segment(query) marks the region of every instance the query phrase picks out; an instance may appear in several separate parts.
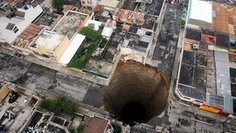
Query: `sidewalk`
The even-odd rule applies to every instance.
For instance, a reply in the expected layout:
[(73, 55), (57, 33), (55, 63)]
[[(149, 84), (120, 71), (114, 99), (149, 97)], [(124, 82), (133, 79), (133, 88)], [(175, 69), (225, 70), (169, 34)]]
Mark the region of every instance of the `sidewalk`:
[(65, 73), (69, 75), (77, 77), (93, 82), (97, 84), (103, 85), (107, 85), (109, 82), (108, 78), (107, 80), (105, 79), (99, 78), (93, 75), (85, 73), (81, 71), (72, 70), (63, 66), (60, 65), (60, 64), (48, 62), (43, 61), (34, 57), (27, 56), (27, 57), (23, 58), (26, 60), (33, 63), (38, 64), (42, 66), (47, 67), (51, 69), (57, 70), (57, 71)]

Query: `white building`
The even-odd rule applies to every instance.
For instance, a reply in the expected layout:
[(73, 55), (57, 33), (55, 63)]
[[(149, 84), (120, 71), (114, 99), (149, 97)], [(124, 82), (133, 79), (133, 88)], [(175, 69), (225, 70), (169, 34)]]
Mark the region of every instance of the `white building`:
[(98, 2), (98, 0), (81, 0), (81, 6), (87, 9), (92, 9), (90, 10), (94, 9), (95, 5), (96, 6)]
[(119, 0), (99, 0), (101, 1), (97, 4), (103, 7), (107, 10), (109, 11), (113, 11), (117, 8), (121, 1)]
[(102, 22), (94, 20), (88, 20), (84, 26), (86, 27), (87, 26), (92, 25), (93, 26), (93, 30), (98, 31), (99, 30), (99, 26), (103, 25), (102, 24)]
[(207, 28), (211, 27), (213, 16), (212, 2), (210, 1), (195, 0), (191, 0), (189, 1), (188, 14), (188, 25), (193, 25), (198, 26), (203, 28)]
[(16, 16), (12, 18), (8, 18), (5, 16), (0, 16), (0, 43), (6, 43), (11, 44), (14, 42), (18, 35), (20, 35), (31, 23), (32, 22), (43, 12), (42, 8), (38, 5), (35, 7), (28, 5), (27, 8), (18, 8), (16, 12)]
[(71, 40), (70, 43), (62, 55), (59, 60), (59, 64), (60, 63), (65, 66), (68, 64), (73, 57), (76, 52), (83, 42), (85, 38), (85, 36), (80, 34), (76, 34)]

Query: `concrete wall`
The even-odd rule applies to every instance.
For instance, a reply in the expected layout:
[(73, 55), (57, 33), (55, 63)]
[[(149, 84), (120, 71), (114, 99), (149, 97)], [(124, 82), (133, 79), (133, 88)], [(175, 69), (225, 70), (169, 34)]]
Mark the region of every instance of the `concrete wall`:
[(59, 61), (59, 59), (64, 52), (67, 47), (68, 47), (70, 41), (68, 37), (66, 35), (65, 37), (58, 46), (55, 50), (53, 54), (57, 61), (58, 59)]
[(211, 24), (206, 22), (194, 19), (189, 19), (188, 24), (196, 25), (197, 26), (208, 29), (211, 27)]

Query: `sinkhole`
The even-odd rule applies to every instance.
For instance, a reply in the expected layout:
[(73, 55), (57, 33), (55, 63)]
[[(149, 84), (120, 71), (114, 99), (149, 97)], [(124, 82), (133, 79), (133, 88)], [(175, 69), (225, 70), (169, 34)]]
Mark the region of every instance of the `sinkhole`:
[(144, 123), (148, 121), (155, 116), (159, 115), (164, 111), (167, 101), (168, 96), (169, 86), (168, 82), (161, 71), (156, 68), (149, 66), (145, 66), (139, 63), (132, 61), (127, 63), (119, 62), (111, 81), (108, 86), (104, 87), (103, 91), (104, 101), (104, 107), (107, 111), (116, 116), (120, 120), (127, 124), (132, 126), (136, 122), (140, 123)]

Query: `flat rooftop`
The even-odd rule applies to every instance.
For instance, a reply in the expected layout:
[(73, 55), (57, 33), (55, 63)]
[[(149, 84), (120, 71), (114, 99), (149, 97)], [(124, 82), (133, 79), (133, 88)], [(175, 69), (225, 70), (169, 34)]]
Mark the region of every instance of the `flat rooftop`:
[(203, 21), (208, 23), (212, 23), (213, 19), (212, 21), (212, 13), (213, 15), (212, 6), (212, 2), (208, 1), (196, 0), (191, 0), (190, 3), (190, 10), (191, 8), (189, 18), (194, 20), (198, 20)]
[(135, 2), (137, 1), (135, 0), (125, 0), (123, 5), (122, 8), (122, 9), (129, 10), (133, 10), (131, 11), (135, 10), (135, 7), (139, 4)]
[(63, 118), (55, 116), (48, 112), (43, 111), (45, 110), (37, 109), (39, 110), (34, 110), (29, 121), (28, 120), (26, 126), (23, 130), (24, 133), (35, 132), (42, 132), (59, 133), (67, 133), (68, 131), (67, 126), (68, 126), (70, 122)]
[(222, 48), (226, 48), (226, 49), (230, 48), (230, 39), (229, 35), (226, 34), (228, 33), (226, 33), (215, 31), (210, 30), (206, 29), (194, 29), (189, 27), (186, 29), (186, 33), (185, 38), (188, 39), (198, 42), (202, 42), (208, 44), (208, 45), (212, 45)]
[(143, 0), (142, 2), (136, 2), (136, 0), (125, 0), (123, 5), (122, 8), (123, 9), (129, 10), (142, 12), (148, 15), (157, 16), (159, 16), (161, 11), (161, 10), (164, 0), (151, 0), (151, 2), (147, 2), (147, 0)]
[(11, 86), (10, 89), (9, 87), (10, 91), (6, 98), (4, 100), (2, 105), (0, 109), (0, 123), (4, 128), (0, 130), (2, 130), (6, 132), (16, 132), (21, 130), (25, 123), (29, 118), (30, 114), (32, 113), (32, 109), (37, 101), (37, 99), (36, 98), (29, 95), (24, 94), (17, 89), (12, 90)]
[(32, 22), (43, 12), (42, 8), (38, 5), (37, 6), (27, 5), (27, 9), (19, 8), (18, 8), (16, 12), (15, 11), (16, 16), (11, 18), (7, 18), (6, 16), (0, 16), (0, 42), (5, 42), (9, 44), (13, 43), (17, 37), (18, 36), (28, 27), (31, 23)]
[(154, 16), (159, 16), (161, 11), (161, 10), (164, 0), (151, 0), (151, 3), (145, 2), (143, 2), (147, 0), (143, 0), (143, 1), (140, 5), (137, 10), (143, 12), (147, 15)]
[(117, 59), (119, 53), (118, 48), (122, 41), (124, 34), (123, 37), (120, 33), (120, 31), (116, 31), (119, 29), (115, 29), (110, 38), (108, 39), (103, 39), (102, 42), (104, 46), (105, 47), (100, 48), (100, 47), (95, 51), (90, 59), (86, 65), (84, 69), (88, 71), (93, 72), (101, 76), (106, 78), (109, 77), (113, 69), (114, 68), (116, 67), (115, 62), (120, 59)]
[[(123, 5), (122, 8), (122, 9), (129, 10), (135, 12), (143, 13), (144, 15), (144, 22), (141, 26), (146, 29), (155, 31), (157, 27), (158, 23), (157, 24), (158, 17), (160, 14), (162, 7), (164, 1), (162, 0), (152, 0), (149, 2), (141, 1), (143, 2), (136, 2), (136, 0), (126, 0)], [(139, 23), (138, 25), (140, 25)]]
[(70, 42), (70, 43), (67, 48), (66, 48), (64, 52), (61, 56), (59, 60), (59, 64), (60, 63), (63, 65), (67, 65), (73, 57), (76, 52), (78, 49), (82, 44), (85, 39), (85, 36), (81, 34), (76, 34), (72, 39)]
[(186, 33), (186, 38), (184, 42), (184, 48), (180, 73), (178, 86), (178, 90), (183, 96), (185, 98), (189, 100), (197, 100), (215, 107), (219, 108), (228, 113), (233, 113), (233, 104), (231, 95), (232, 95), (231, 91), (235, 92), (231, 87), (230, 83), (229, 59), (234, 57), (230, 57), (227, 51), (229, 47), (229, 36), (225, 33), (203, 29), (195, 29), (187, 28)]
[(43, 49), (51, 51), (54, 51), (60, 43), (64, 38), (64, 36), (56, 33), (54, 31), (54, 33), (52, 32), (46, 31), (42, 33), (37, 39), (34, 43), (35, 46), (34, 47), (39, 49)]
[[(236, 1), (232, 0), (211, 0), (216, 3), (217, 2), (223, 4), (227, 5), (225, 4), (230, 5), (236, 6)], [(207, 1), (209, 0), (205, 0), (203, 1)]]
[(142, 28), (149, 29), (150, 30), (154, 30), (155, 31), (157, 27), (157, 23), (158, 25), (157, 21), (158, 17), (156, 16), (152, 16), (148, 14), (145, 14), (144, 19), (145, 21), (143, 25), (142, 24)]
[(217, 89), (217, 95), (224, 96), (231, 96), (230, 78), (229, 65), (229, 59), (228, 54), (227, 52), (215, 51), (214, 53), (215, 61), (216, 73)]
[(68, 11), (55, 26), (52, 30), (53, 31), (59, 34), (66, 35), (67, 35), (69, 39), (74, 35), (81, 25), (83, 25), (85, 18), (89, 16), (88, 15), (83, 13), (72, 11)]
[(114, 9), (119, 5), (120, 1), (121, 0), (100, 0), (100, 2), (98, 2), (99, 5), (110, 8)]
[[(210, 69), (214, 69), (210, 67), (208, 67), (208, 63), (211, 59), (213, 56), (213, 54), (209, 53), (208, 54), (208, 50), (204, 43), (200, 43), (199, 45), (201, 45), (198, 50), (191, 49), (189, 50), (184, 50), (183, 55), (181, 67), (181, 71), (179, 81), (179, 89), (181, 92), (183, 94), (187, 96), (195, 98), (201, 100), (206, 100), (207, 84), (207, 73)], [(193, 48), (193, 43), (192, 46)]]
[(201, 39), (201, 32), (202, 34), (201, 30), (194, 29), (188, 28), (186, 30), (186, 36), (184, 36), (188, 39), (197, 40), (195, 41), (200, 41)]
[(34, 23), (38, 25), (42, 25), (47, 27), (50, 28), (48, 29), (53, 28), (53, 24), (54, 24), (58, 23), (56, 21), (60, 20), (60, 17), (63, 16), (55, 13), (51, 14), (47, 13), (42, 13), (41, 17), (37, 19)]
[(83, 133), (96, 133), (94, 132), (99, 133), (104, 133), (106, 131), (108, 124), (108, 120), (102, 119), (103, 118), (94, 117), (92, 118), (90, 118), (87, 122), (85, 127), (83, 131)]
[(130, 26), (127, 33), (126, 34), (124, 38), (124, 41), (123, 46), (126, 47), (139, 51), (144, 52), (146, 52), (146, 48), (147, 49), (149, 44), (151, 40), (151, 35), (152, 33), (144, 31), (144, 30), (134, 26)]

